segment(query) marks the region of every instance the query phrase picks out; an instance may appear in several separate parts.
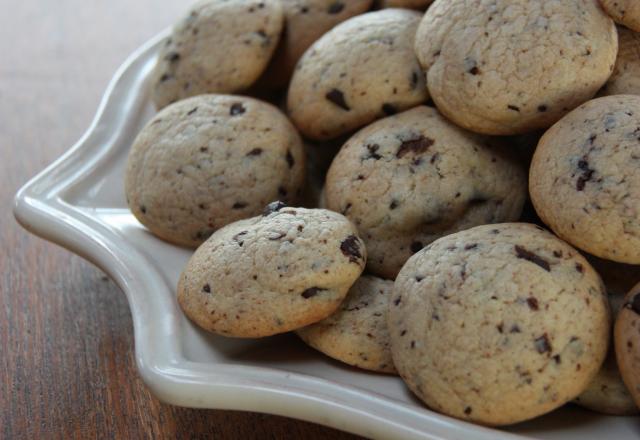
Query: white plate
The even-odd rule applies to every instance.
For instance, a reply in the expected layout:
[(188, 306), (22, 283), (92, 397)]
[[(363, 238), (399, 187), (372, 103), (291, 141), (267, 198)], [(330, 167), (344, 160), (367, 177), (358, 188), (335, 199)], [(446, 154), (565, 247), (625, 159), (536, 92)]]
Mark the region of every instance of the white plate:
[(639, 418), (606, 417), (572, 407), (564, 408), (544, 417), (501, 431), (480, 427), (437, 414), (426, 409), (408, 392), (399, 378), (369, 373), (339, 364), (306, 347), (293, 336), (287, 335), (260, 340), (228, 339), (207, 334), (194, 327), (181, 313), (175, 299), (175, 284), (191, 251), (167, 244), (149, 234), (127, 210), (123, 188), (123, 171), (129, 147), (136, 134), (153, 113), (146, 87), (158, 47), (166, 32), (152, 40), (132, 55), (112, 80), (93, 123), (82, 139), (69, 151), (26, 185), (16, 196), (14, 210), (16, 217), (27, 230), (63, 246), (93, 262), (113, 278), (126, 294), (133, 315), (136, 360), (141, 376), (157, 397), (166, 402), (180, 406), (258, 411), (303, 419), (374, 438), (431, 439), (508, 439), (523, 438), (570, 439), (636, 439), (640, 437)]

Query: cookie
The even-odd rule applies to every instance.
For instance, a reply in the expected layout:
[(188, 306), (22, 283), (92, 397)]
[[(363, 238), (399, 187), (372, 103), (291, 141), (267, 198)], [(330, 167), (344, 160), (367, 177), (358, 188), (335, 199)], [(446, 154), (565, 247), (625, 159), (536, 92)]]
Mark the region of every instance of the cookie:
[(227, 336), (240, 337), (261, 337), (290, 331), (324, 319), (337, 309), (352, 285), (360, 275), (366, 262), (366, 251), (353, 226), (345, 217), (331, 211), (299, 208), (287, 208), (280, 202), (274, 202), (267, 207), (263, 215), (233, 223), (217, 231), (197, 250), (184, 269), (178, 284), (178, 302), (187, 316), (205, 330)]
[[(638, 409), (624, 383), (620, 374), (615, 357), (615, 350), (613, 344), (611, 344), (607, 357), (602, 367), (587, 389), (574, 400), (575, 403), (581, 406), (603, 414), (620, 415), (633, 415), (638, 413)], [(605, 284), (609, 293), (608, 297), (612, 314), (615, 319), (624, 301), (624, 293), (620, 294), (613, 294), (605, 279)]]
[(309, 47), (325, 33), (338, 24), (352, 17), (366, 12), (372, 4), (372, 0), (281, 0), (284, 11), (286, 30), (283, 34), (281, 41), (271, 63), (260, 82), (263, 86), (279, 88), (287, 85), (300, 58)]
[(614, 336), (616, 357), (622, 378), (626, 386), (637, 406), (640, 407), (640, 284), (638, 284), (626, 295), (623, 306), (617, 317), (614, 330)]
[(233, 93), (246, 89), (254, 83), (266, 68), (278, 43), (284, 22), (283, 11), (279, 0), (209, 0), (197, 3), (183, 19), (174, 28), (172, 34), (160, 50), (158, 61), (153, 74), (152, 82), (153, 86), (152, 95), (156, 107), (160, 109), (171, 103), (191, 96), (208, 93)]
[(610, 95), (629, 94), (640, 95), (640, 34), (622, 27), (618, 27), (619, 43), (619, 49), (615, 67), (613, 73), (604, 87), (599, 93), (603, 96)]
[(369, 250), (368, 269), (373, 273), (389, 278), (395, 278), (401, 267), (410, 256), (439, 237), (480, 224), (514, 221), (519, 218), (526, 195), (526, 176), (523, 169), (505, 148), (489, 146), (487, 139), (460, 129), (449, 122), (432, 107), (421, 106), (375, 122), (361, 130), (346, 142), (334, 160), (327, 175), (325, 200), (329, 209), (342, 213), (355, 223)]
[(638, 32), (640, 32), (640, 3), (636, 0), (600, 0), (600, 3), (607, 14), (618, 23)]
[(640, 160), (640, 96), (619, 95), (595, 99), (586, 103), (572, 112), (547, 131), (540, 141), (533, 158), (530, 171), (530, 192), (533, 203), (540, 217), (557, 235), (583, 250), (601, 258), (629, 264), (640, 264), (640, 175), (637, 171)]
[(259, 214), (265, 205), (277, 199), (295, 203), (304, 183), (305, 157), (301, 139), (286, 117), (273, 106), (251, 98), (225, 95), (202, 95), (178, 102), (164, 109), (146, 125), (136, 139), (130, 152), (125, 177), (125, 186), (128, 205), (138, 220), (157, 236), (173, 243), (188, 246), (198, 246), (215, 230), (231, 222)]
[(417, 11), (386, 9), (359, 15), (338, 25), (313, 44), (299, 61), (290, 84), (288, 95), (288, 112), (296, 127), (307, 137), (317, 140), (327, 140), (346, 134), (377, 119), (420, 104), (427, 99), (423, 76), (413, 50), (413, 38), (421, 16)]
[(298, 330), (297, 333), (307, 344), (329, 356), (352, 366), (384, 373), (396, 373), (391, 357), (389, 334), (387, 323), (387, 314), (394, 281), (386, 280), (365, 274), (351, 288), (346, 298), (337, 311), (324, 320)]
[(568, 0), (549, 2), (518, 0), (479, 1), (475, 0), (436, 1), (427, 11), (417, 31), (415, 42), (416, 53), (427, 75), (429, 93), (441, 112), (455, 123), (467, 129), (481, 133), (497, 135), (518, 134), (550, 126), (568, 112), (592, 97), (605, 84), (613, 69), (617, 52), (617, 35), (614, 23), (601, 9), (596, 0)]
[(454, 417), (487, 425), (503, 425), (515, 423), (544, 414), (577, 397), (593, 380), (606, 356), (610, 334), (610, 314), (604, 286), (599, 276), (577, 251), (542, 228), (524, 223), (507, 223), (496, 225), (483, 225), (441, 238), (409, 259), (395, 281), (389, 312), (389, 327), (394, 364), (409, 388), (432, 409)]
[(405, 8), (423, 10), (427, 8), (434, 0), (378, 0), (376, 5), (382, 8)]

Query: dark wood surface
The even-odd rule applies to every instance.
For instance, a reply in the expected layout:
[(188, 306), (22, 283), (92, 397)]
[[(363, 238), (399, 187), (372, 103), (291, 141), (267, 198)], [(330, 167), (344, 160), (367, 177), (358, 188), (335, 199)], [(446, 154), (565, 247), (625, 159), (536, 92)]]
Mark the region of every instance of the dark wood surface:
[(279, 417), (248, 413), (177, 408), (162, 404), (151, 395), (137, 374), (133, 356), (132, 323), (124, 295), (101, 271), (63, 249), (30, 235), (19, 227), (11, 215), (12, 198), (18, 188), (76, 141), (90, 122), (109, 79), (126, 56), (143, 42), (172, 22), (188, 2), (177, 0), (28, 0), (22, 1), (0, 0), (0, 188), (0, 273), (0, 439), (109, 438), (152, 438), (281, 439), (355, 438), (349, 435), (316, 425)]

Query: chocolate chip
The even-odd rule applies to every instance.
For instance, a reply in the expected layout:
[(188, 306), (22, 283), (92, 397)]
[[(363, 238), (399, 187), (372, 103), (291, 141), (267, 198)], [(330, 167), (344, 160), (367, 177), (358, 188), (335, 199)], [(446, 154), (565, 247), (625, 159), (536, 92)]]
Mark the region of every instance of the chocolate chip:
[(333, 3), (328, 7), (327, 12), (330, 14), (337, 14), (341, 12), (344, 8), (345, 5), (341, 2), (337, 1)]
[(512, 326), (510, 330), (510, 333), (520, 333), (521, 331), (518, 325), (516, 324), (512, 325)]
[(401, 296), (398, 296), (395, 300), (394, 298), (393, 304), (396, 306), (398, 306), (401, 302)]
[(358, 237), (351, 235), (341, 242), (340, 249), (345, 256), (349, 257), (349, 261), (353, 263), (359, 263), (359, 259), (362, 259), (362, 255), (360, 249), (360, 243)]
[(164, 58), (165, 60), (170, 62), (173, 63), (179, 61), (181, 56), (180, 55), (179, 53), (175, 52), (169, 52)]
[(295, 161), (293, 156), (290, 151), (291, 150), (287, 150), (287, 152), (285, 158), (289, 167), (289, 168), (293, 168)]
[(420, 251), (424, 247), (421, 241), (415, 241), (410, 244), (410, 249), (412, 253), (416, 253)]
[(503, 333), (504, 328), (504, 324), (502, 322), (500, 323), (495, 327), (498, 329), (499, 333)]
[(242, 209), (247, 207), (249, 205), (245, 202), (239, 201), (240, 202), (235, 202), (232, 207), (232, 209), (237, 210)]
[(519, 245), (515, 245), (515, 250), (517, 258), (524, 259), (533, 263), (539, 266), (550, 273), (550, 266), (548, 262), (541, 257)]
[(538, 352), (538, 353), (542, 354), (546, 352), (551, 352), (552, 348), (550, 342), (546, 333), (536, 339), (535, 339), (534, 343), (535, 347)]
[(582, 172), (576, 183), (576, 190), (580, 191), (584, 190), (586, 183), (592, 179), (595, 170), (591, 169), (585, 155), (578, 163), (578, 167)]
[(546, 112), (548, 109), (549, 108), (545, 105), (542, 105), (538, 106), (537, 110), (540, 112)]
[(553, 255), (558, 258), (561, 258), (563, 254), (562, 251), (556, 250), (557, 251), (553, 251)]
[(534, 297), (528, 297), (526, 301), (530, 309), (535, 311), (539, 310), (539, 305), (538, 300)]
[(393, 115), (397, 113), (397, 110), (393, 105), (386, 103), (382, 105), (382, 110), (385, 115), (389, 116)]
[(582, 264), (578, 263), (576, 263), (575, 266), (576, 270), (580, 273), (584, 273), (584, 268)]
[(350, 111), (350, 108), (346, 102), (344, 96), (343, 92), (337, 89), (333, 89), (326, 93), (325, 98), (330, 101), (337, 106), (341, 108), (346, 111)]
[(410, 342), (410, 346), (412, 349), (415, 348), (416, 342), (417, 341), (413, 340)]
[(316, 287), (312, 287), (305, 290), (301, 293), (301, 296), (306, 299), (308, 299), (312, 297), (317, 295), (319, 292), (327, 290), (322, 288)]
[(263, 150), (260, 148), (255, 148), (248, 153), (247, 152), (247, 156), (258, 156), (262, 154)]
[(519, 112), (520, 112), (520, 108), (516, 106), (512, 105), (508, 105), (507, 108), (514, 111)]
[(560, 364), (561, 362), (561, 356), (559, 355), (555, 355), (551, 358), (555, 361), (556, 364)]
[(211, 289), (209, 284), (205, 284), (202, 289), (203, 291), (207, 293), (211, 293)]
[(364, 160), (368, 159), (372, 159), (377, 160), (381, 159), (383, 157), (381, 155), (377, 153), (380, 147), (378, 144), (368, 144), (364, 147), (368, 150), (368, 155), (364, 157)]
[(188, 116), (192, 115), (196, 113), (198, 109), (198, 107), (196, 107), (194, 108), (187, 113), (187, 117)]
[(465, 246), (464, 249), (466, 250), (470, 250), (474, 249), (478, 247), (478, 244), (476, 243), (472, 244), (470, 244)]
[(466, 415), (470, 415), (472, 412), (472, 408), (468, 406), (464, 409), (465, 416)]
[(243, 231), (233, 236), (232, 239), (233, 241), (237, 242), (240, 247), (242, 247), (244, 242), (239, 238), (249, 233), (247, 232), (249, 231)]
[(267, 216), (272, 213), (280, 211), (283, 208), (287, 206), (286, 204), (281, 201), (277, 201), (271, 202), (271, 203), (267, 205), (263, 211), (263, 216)]
[(396, 199), (392, 200), (389, 206), (389, 209), (392, 210), (396, 209), (399, 205), (399, 203)]
[(396, 158), (401, 158), (407, 154), (411, 153), (416, 154), (421, 154), (427, 151), (427, 149), (435, 143), (433, 139), (418, 135), (418, 136), (408, 140), (403, 141), (396, 153)]
[(420, 282), (425, 278), (422, 276), (415, 276), (415, 277), (416, 282)]
[(147, 210), (145, 206), (143, 205), (142, 204), (139, 208), (142, 214), (146, 214)]
[(475, 66), (468, 70), (468, 74), (469, 73), (475, 76), (476, 75), (480, 74), (480, 69), (476, 66)]
[(235, 103), (231, 105), (230, 110), (230, 115), (233, 116), (239, 115), (245, 113), (246, 110), (242, 103)]
[(351, 203), (347, 203), (344, 208), (343, 208), (341, 212), (343, 215), (347, 215), (352, 206), (352, 204)]
[(160, 82), (165, 82), (169, 80), (174, 77), (172, 75), (164, 73), (160, 78)]

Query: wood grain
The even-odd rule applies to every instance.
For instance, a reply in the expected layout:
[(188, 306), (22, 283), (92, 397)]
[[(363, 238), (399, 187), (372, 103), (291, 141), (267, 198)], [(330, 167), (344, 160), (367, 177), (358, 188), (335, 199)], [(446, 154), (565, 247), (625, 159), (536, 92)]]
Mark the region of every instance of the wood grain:
[(20, 2), (0, 0), (0, 129), (0, 200), (5, 207), (0, 216), (0, 439), (39, 438), (159, 438), (263, 439), (267, 438), (344, 439), (356, 437), (316, 425), (279, 417), (237, 412), (183, 409), (164, 405), (151, 396), (137, 374), (133, 357), (132, 323), (124, 294), (97, 269), (81, 259), (51, 244), (29, 235), (17, 225), (9, 209), (17, 189), (78, 139), (90, 122), (109, 79), (126, 56), (147, 39), (171, 23), (188, 3), (177, 0), (57, 0), (28, 0)]

